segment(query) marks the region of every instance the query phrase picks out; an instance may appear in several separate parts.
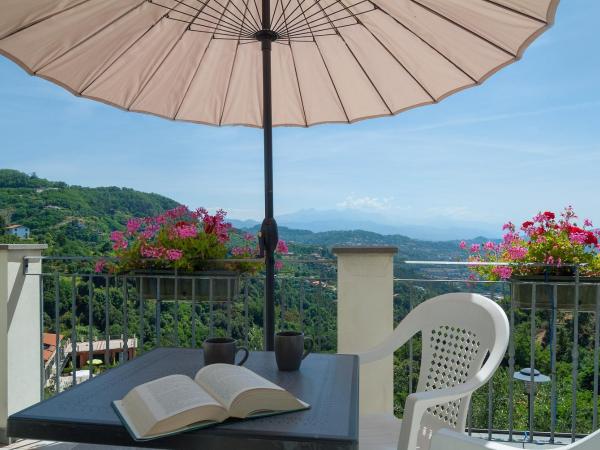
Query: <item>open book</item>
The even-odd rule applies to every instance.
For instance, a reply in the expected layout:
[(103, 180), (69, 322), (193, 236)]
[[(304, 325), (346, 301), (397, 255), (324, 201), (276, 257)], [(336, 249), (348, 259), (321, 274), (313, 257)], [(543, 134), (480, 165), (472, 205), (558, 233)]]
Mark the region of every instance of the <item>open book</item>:
[(134, 439), (140, 441), (148, 440), (193, 429), (206, 427), (223, 421), (230, 417), (242, 419), (276, 414), (307, 409), (309, 405), (296, 398), (289, 392), (249, 370), (240, 366), (225, 364), (213, 364), (200, 369), (193, 380), (185, 375), (173, 375), (154, 380), (133, 388), (122, 400), (113, 402), (113, 407)]

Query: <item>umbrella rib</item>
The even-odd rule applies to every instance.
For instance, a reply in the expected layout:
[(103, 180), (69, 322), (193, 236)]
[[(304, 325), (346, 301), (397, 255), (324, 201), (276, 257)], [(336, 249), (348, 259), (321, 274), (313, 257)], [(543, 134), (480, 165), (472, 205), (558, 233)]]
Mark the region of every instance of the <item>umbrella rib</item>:
[[(223, 120), (227, 99), (229, 92), (235, 66), (235, 63), (237, 59), (237, 55), (240, 43), (240, 36), (238, 36), (238, 45), (237, 43), (230, 74), (223, 102), (223, 106), (221, 112), (219, 120), (219, 126), (221, 126)], [(245, 7), (246, 11), (248, 9), (249, 1), (250, 0), (246, 0)]]
[[(301, 17), (303, 17), (305, 22), (307, 19), (306, 14), (302, 7), (300, 6), (308, 0), (296, 0), (298, 1), (298, 5), (291, 11), (290, 16), (292, 16), (297, 10), (301, 10), (296, 15), (296, 16), (289, 20), (288, 26), (292, 25), (290, 24), (295, 24), (297, 19)], [(314, 6), (315, 5), (311, 5), (306, 11)], [(281, 23), (277, 26), (281, 27)], [(301, 23), (303, 19), (300, 19)]]
[(226, 106), (228, 95), (230, 90), (231, 82), (236, 63), (239, 46), (239, 39), (235, 50), (234, 57), (232, 63), (225, 93), (219, 119), (219, 126), (222, 126), (222, 123)]
[[(227, 23), (236, 33), (239, 27), (243, 27), (243, 21), (237, 22), (235, 21), (240, 19), (234, 13), (230, 11), (216, 0), (207, 0), (201, 4), (205, 7), (212, 10), (217, 14), (222, 15), (227, 11), (235, 17), (224, 16), (228, 20), (222, 22)], [(192, 20), (188, 21), (169, 16), (168, 17), (169, 19), (187, 23), (190, 25), (195, 24), (195, 20), (203, 20), (209, 23), (215, 23), (205, 18), (199, 18), (199, 14), (193, 15), (177, 10), (171, 11), (192, 18)], [(182, 4), (202, 13), (207, 16), (216, 20), (219, 20), (219, 18), (205, 11), (204, 8), (198, 10), (184, 3)], [(208, 4), (213, 1), (224, 9), (220, 11)], [(166, 6), (156, 2), (156, 0), (150, 0), (152, 3), (166, 8)]]
[[(245, 4), (244, 5), (244, 10), (243, 14), (244, 20), (247, 16), (245, 15), (248, 13), (249, 9), (249, 0), (246, 0)], [(241, 38), (241, 33), (240, 36)], [(237, 9), (237, 6), (236, 7)]]
[[(437, 103), (437, 100), (432, 94), (418, 78), (398, 59), (390, 50), (387, 46), (383, 44), (379, 38), (356, 16), (356, 19), (360, 25), (364, 27), (369, 34), (387, 51), (402, 68), (419, 86), (427, 95), (433, 101), (431, 102)], [(386, 14), (388, 12), (382, 11)], [(403, 25), (398, 22), (402, 27)]]
[(12, 31), (8, 34), (4, 36), (0, 37), (0, 41), (1, 40), (5, 39), (14, 35), (39, 23), (59, 15), (64, 13), (70, 10), (80, 6), (85, 3), (88, 3), (93, 0), (82, 0), (81, 2), (70, 6), (64, 9), (35, 20), (28, 24), (18, 28)]
[(316, 40), (313, 35), (313, 37), (314, 41), (325, 67), (331, 82), (334, 90), (339, 101), (343, 111), (346, 118), (347, 123), (351, 123), (345, 107), (342, 100), (334, 81), (332, 77), (326, 62), (321, 50)]
[(511, 51), (495, 43), (489, 39), (483, 36), (463, 25), (450, 18), (427, 6), (422, 4), (419, 0), (409, 0), (413, 3), (419, 6), (433, 14), (452, 24), (457, 27), (462, 29), (467, 32), (491, 45), (501, 51), (516, 59), (518, 56)]
[(167, 16), (168, 12), (161, 16), (149, 27), (118, 55), (115, 59), (87, 84), (83, 89), (78, 92), (78, 95), (81, 95), (88, 89), (102, 76), (124, 55), (135, 45), (143, 38), (159, 23)]
[[(291, 41), (288, 36), (288, 41), (290, 49), (290, 53), (292, 60), (293, 67), (299, 94), (300, 98), (300, 104), (304, 121), (306, 127), (308, 127), (307, 117), (300, 83), (299, 81), (299, 77), (296, 64), (295, 59), (293, 48), (291, 44)], [(283, 12), (284, 23), (287, 30), (287, 22), (285, 16), (285, 12)], [(291, 0), (288, 2), (291, 3)]]
[[(256, 0), (253, 0), (253, 3), (256, 10), (257, 16), (260, 20), (261, 19), (261, 14), (258, 7)], [(262, 29), (262, 22), (261, 20), (258, 21), (261, 23), (261, 27), (258, 29)]]
[[(227, 83), (227, 86), (224, 97), (219, 120), (219, 126), (221, 126), (226, 106), (226, 103), (231, 83), (231, 79), (232, 79), (238, 52), (239, 46), (239, 36), (238, 38), (238, 42), (236, 46), (232, 63), (229, 76)], [(228, 0), (227, 7), (231, 1), (232, 0)]]
[(427, 95), (431, 99), (433, 103), (437, 103), (438, 101), (419, 79), (402, 63), (398, 57), (392, 53), (388, 47), (384, 45), (381, 41), (364, 23), (360, 22), (360, 23), (368, 32), (379, 44), (379, 45), (385, 49), (402, 68), (419, 86)]
[[(248, 12), (249, 11), (248, 6), (250, 4), (250, 0), (246, 0), (246, 3), (244, 3), (244, 11), (242, 14), (244, 18), (244, 22), (245, 21), (247, 16), (246, 15)], [(251, 14), (249, 18), (254, 19)], [(242, 35), (241, 31), (240, 30), (240, 39)], [(239, 43), (239, 38), (238, 40), (238, 45)], [(239, 8), (235, 7), (238, 9), (239, 12)], [(242, 23), (243, 25), (243, 22)]]
[(120, 20), (127, 15), (132, 12), (136, 9), (141, 7), (145, 2), (145, 0), (135, 6), (125, 12), (99, 29), (57, 56), (53, 58), (41, 66), (31, 72), (35, 75), (56, 61), (72, 51), (85, 43), (102, 32), (108, 27), (112, 25)]
[[(391, 109), (386, 100), (366, 70), (350, 47), (342, 35), (335, 27), (331, 22), (328, 16), (327, 16), (330, 21), (331, 27), (335, 29), (337, 34), (359, 66), (362, 71), (369, 81), (372, 86), (391, 115), (393, 115), (392, 109)], [(320, 5), (318, 6), (322, 8), (320, 4), (319, 0), (315, 0)], [(359, 20), (355, 18), (357, 21)]]
[(283, 3), (280, 1), (282, 0), (276, 0), (275, 5), (271, 12), (271, 15), (269, 23), (271, 24), (271, 30), (273, 30), (275, 29), (274, 22), (273, 20), (277, 11), (277, 7), (281, 4), (282, 9), (283, 7)]
[(188, 84), (172, 119), (175, 120), (179, 114), (191, 87), (198, 73), (204, 59), (207, 53), (211, 43), (214, 39), (209, 39), (208, 43), (205, 48), (203, 53)]
[(272, 28), (273, 30), (277, 30), (280, 26), (280, 21), (283, 17), (284, 22), (286, 22), (285, 13), (287, 9), (292, 2), (292, 0), (288, 0), (284, 8), (283, 3), (282, 1), (282, 9), (277, 18), (274, 17), (274, 19), (272, 22)]
[[(219, 21), (219, 18), (209, 14), (204, 13), (209, 17), (218, 21), (216, 22), (212, 21), (206, 18), (198, 18), (199, 22), (194, 21), (189, 23), (190, 31), (196, 31), (191, 28), (192, 26), (203, 27), (213, 31), (224, 31), (231, 32), (234, 36), (241, 32), (245, 32), (249, 34), (253, 34), (253, 31), (247, 28), (231, 24), (229, 21)], [(168, 19), (175, 20), (179, 20), (171, 17)], [(202, 21), (210, 25), (206, 25), (199, 21)]]
[(461, 72), (475, 83), (479, 85), (479, 81), (472, 76), (468, 72), (438, 49), (417, 33), (401, 21), (379, 5), (377, 5), (377, 9), (389, 17), (409, 32), (420, 40), (447, 61)]
[(315, 45), (323, 63), (335, 93), (337, 97), (347, 122), (350, 123), (350, 120), (345, 108), (342, 100), (331, 74), (324, 57), (317, 40), (316, 40), (314, 35), (311, 31), (313, 41)]
[(235, 4), (230, 1), (224, 6), (217, 1), (218, 0), (212, 0), (215, 1), (220, 6), (224, 8), (223, 15), (224, 19), (225, 18), (231, 19), (226, 16), (225, 17), (225, 12), (227, 12), (235, 16), (239, 22), (238, 25), (241, 27), (239, 28), (248, 31), (252, 33), (254, 31), (250, 31), (250, 29), (246, 28), (245, 23), (245, 16), (243, 13), (241, 18), (236, 15), (233, 11), (229, 10), (229, 5), (234, 5), (235, 7)]
[[(158, 72), (175, 48), (179, 43), (185, 34), (186, 30), (190, 28), (188, 24), (188, 28), (185, 28), (173, 45), (171, 47), (154, 71), (152, 73), (148, 79), (140, 89), (127, 107), (127, 110), (131, 110), (131, 108), (145, 89), (150, 83), (154, 77)], [(198, 10), (197, 15), (199, 15), (202, 10)]]
[[(243, 27), (244, 25), (246, 20), (248, 8), (247, 5), (248, 5), (248, 1), (245, 5), (245, 11), (243, 12), (240, 10), (234, 2), (229, 3), (238, 10), (242, 15), (241, 22)], [(255, 25), (256, 25), (258, 26), (259, 25), (255, 23)], [(254, 19), (252, 16), (251, 17)]]
[[(318, 21), (323, 20), (328, 20), (330, 13), (326, 13), (325, 10), (340, 3), (339, 0), (335, 0), (334, 2), (324, 8), (321, 6), (321, 10), (317, 10), (316, 12), (309, 15), (305, 17), (306, 24), (303, 23), (301, 19), (300, 21), (292, 20), (287, 26), (292, 30), (296, 28), (300, 25), (304, 26), (307, 24), (313, 24)], [(310, 21), (308, 20), (315, 15), (320, 13), (320, 12), (324, 14), (324, 16)], [(344, 9), (343, 4), (341, 9), (330, 14), (336, 14)], [(320, 7), (320, 3), (316, 2), (310, 7), (318, 4)], [(369, 0), (364, 0), (359, 3), (362, 3)]]
[[(318, 8), (314, 13), (307, 15), (308, 11), (314, 7), (317, 6), (317, 2), (313, 0), (313, 4), (309, 6), (305, 11), (301, 9), (299, 13), (292, 19), (291, 19), (287, 25), (288, 27), (292, 28), (298, 24), (309, 23), (309, 19), (315, 15), (321, 12)], [(302, 4), (303, 3), (308, 0), (302, 0)], [(331, 5), (327, 6), (330, 7)]]
[(493, 5), (499, 8), (504, 9), (525, 17), (532, 20), (542, 24), (544, 25), (548, 25), (547, 21), (539, 18), (527, 13), (512, 8), (506, 5), (498, 3), (497, 1), (493, 0), (480, 0), (482, 1)]
[[(199, 22), (195, 23), (191, 23), (187, 21), (171, 17), (167, 19), (171, 20), (184, 23), (188, 25), (189, 31), (196, 32), (207, 33), (220, 32), (223, 34), (229, 34), (232, 36), (238, 36), (241, 32), (246, 31), (246, 34), (242, 34), (245, 36), (250, 36), (252, 32), (246, 29), (242, 30), (238, 28), (234, 28), (230, 25), (224, 26), (226, 25), (219, 24), (220, 28), (215, 27), (215, 22), (208, 21), (207, 19), (201, 19), (212, 25), (206, 25)], [(205, 28), (208, 30), (195, 29), (191, 27)]]
[[(200, 9), (190, 5), (186, 3), (182, 0), (181, 5), (185, 6), (198, 12), (198, 11), (202, 12), (206, 8), (213, 10), (217, 14), (223, 14), (228, 11), (233, 17), (226, 17), (234, 23), (231, 24), (239, 25), (243, 24), (242, 18), (238, 17), (234, 12), (227, 9), (227, 6), (223, 6), (218, 0), (208, 0), (203, 1), (197, 0), (204, 6)], [(190, 17), (198, 18), (198, 15), (187, 13), (177, 9), (176, 8), (173, 12)], [(209, 4), (212, 1), (223, 8), (223, 11), (220, 11)], [(157, 0), (149, 0), (154, 3), (158, 5)], [(215, 17), (205, 12), (203, 13), (207, 15), (214, 18)], [(168, 7), (164, 5), (159, 5), (166, 8)]]
[[(355, 15), (349, 12), (347, 15), (333, 19), (327, 19), (326, 17), (322, 17), (306, 23), (305, 25), (301, 23), (292, 29), (292, 34), (303, 31), (306, 31), (307, 29), (306, 25), (313, 25), (313, 32), (318, 27), (327, 27), (316, 31), (322, 31), (332, 29), (336, 29), (356, 25), (360, 23)], [(353, 19), (357, 22), (353, 23), (337, 25), (336, 22), (340, 22), (347, 19)], [(329, 24), (325, 23), (314, 25), (318, 22), (323, 20), (329, 20)], [(340, 10), (335, 12), (334, 14), (340, 13), (346, 10), (343, 8)], [(369, 12), (374, 10), (364, 11)]]

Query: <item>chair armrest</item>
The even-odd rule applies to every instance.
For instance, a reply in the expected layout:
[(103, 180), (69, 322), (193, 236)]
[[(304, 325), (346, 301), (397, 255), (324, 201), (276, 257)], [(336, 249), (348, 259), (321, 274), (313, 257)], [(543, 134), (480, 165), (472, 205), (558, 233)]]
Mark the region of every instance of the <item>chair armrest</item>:
[(492, 442), (474, 438), (446, 429), (442, 429), (433, 434), (430, 446), (430, 450), (511, 450), (514, 448), (497, 442)]
[(396, 350), (402, 346), (414, 335), (420, 331), (420, 326), (421, 324), (412, 320), (411, 313), (399, 324), (397, 326), (390, 335), (377, 345), (366, 351), (358, 353), (360, 364), (370, 363), (384, 358), (393, 354)]
[(483, 383), (476, 377), (466, 382), (453, 387), (443, 389), (414, 393), (409, 395), (406, 400), (403, 417), (402, 427), (399, 439), (399, 448), (413, 449), (416, 448), (418, 433), (422, 418), (428, 408), (460, 399), (474, 392)]
[(411, 402), (412, 403), (423, 405), (426, 409), (438, 405), (461, 399), (467, 395), (469, 395), (481, 387), (484, 383), (479, 380), (477, 376), (475, 377), (465, 382), (452, 387), (412, 393), (407, 397), (405, 410)]

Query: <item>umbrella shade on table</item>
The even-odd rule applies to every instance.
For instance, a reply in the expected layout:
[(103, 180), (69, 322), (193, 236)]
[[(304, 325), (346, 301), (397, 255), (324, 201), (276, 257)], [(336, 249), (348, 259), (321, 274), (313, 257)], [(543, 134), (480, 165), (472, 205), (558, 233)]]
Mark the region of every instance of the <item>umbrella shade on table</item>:
[(27, 72), (53, 81), (79, 96), (97, 100), (131, 111), (144, 112), (171, 119), (214, 125), (248, 125), (264, 129), (265, 197), (265, 220), (261, 229), (261, 247), (264, 251), (266, 271), (265, 294), (265, 349), (274, 349), (274, 252), (278, 237), (273, 204), (272, 126), (309, 126), (322, 123), (351, 123), (363, 119), (391, 115), (413, 107), (437, 102), (450, 94), (478, 84), (498, 70), (520, 58), (527, 46), (553, 23), (559, 0), (3, 0), (0, 4), (0, 53), (20, 64)]

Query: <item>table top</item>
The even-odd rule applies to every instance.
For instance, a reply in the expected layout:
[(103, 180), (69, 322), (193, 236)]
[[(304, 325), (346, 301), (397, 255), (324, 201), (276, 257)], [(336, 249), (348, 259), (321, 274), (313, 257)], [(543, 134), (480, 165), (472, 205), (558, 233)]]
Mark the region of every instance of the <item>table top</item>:
[(135, 359), (51, 398), (10, 416), (8, 422), (8, 433), (11, 437), (125, 446), (182, 449), (198, 448), (207, 449), (218, 448), (223, 450), (242, 448), (249, 450), (255, 449), (284, 448), (307, 448), (305, 443), (311, 443), (311, 449), (358, 449), (358, 385), (359, 361), (355, 355), (311, 354), (303, 361), (300, 371), (283, 373), (277, 369), (273, 352), (251, 352), (245, 366), (289, 391), (312, 406), (309, 410), (243, 421), (231, 419), (221, 425), (146, 442), (135, 442), (123, 426), (111, 407), (111, 402), (125, 396), (130, 389), (145, 382), (172, 374), (184, 374), (192, 377), (203, 365), (202, 349), (157, 348)]

